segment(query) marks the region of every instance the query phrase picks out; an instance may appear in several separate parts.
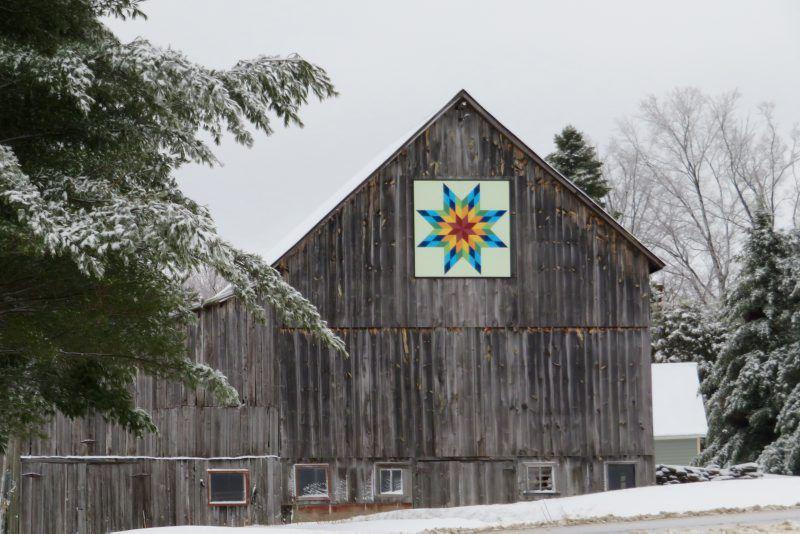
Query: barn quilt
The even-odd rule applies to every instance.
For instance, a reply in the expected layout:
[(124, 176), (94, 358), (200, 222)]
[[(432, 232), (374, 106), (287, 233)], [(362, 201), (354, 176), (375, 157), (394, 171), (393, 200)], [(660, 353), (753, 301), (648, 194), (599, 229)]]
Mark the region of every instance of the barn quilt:
[(510, 277), (510, 242), (509, 185), (508, 181), (472, 181), (468, 180), (434, 181), (414, 181), (414, 209), (415, 275), (419, 277)]

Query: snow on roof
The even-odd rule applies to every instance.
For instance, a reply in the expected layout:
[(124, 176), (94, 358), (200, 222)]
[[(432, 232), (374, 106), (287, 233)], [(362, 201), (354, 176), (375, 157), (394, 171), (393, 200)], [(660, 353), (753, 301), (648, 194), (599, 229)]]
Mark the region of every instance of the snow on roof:
[(203, 301), (201, 305), (197, 308), (201, 308), (209, 304), (211, 304), (224, 301), (233, 296), (234, 294), (233, 286), (229, 284), (217, 293), (211, 297)]
[(678, 437), (705, 437), (708, 429), (705, 410), (702, 398), (699, 391), (699, 380), (697, 364), (693, 362), (675, 363), (652, 364), (652, 386), (654, 433), (655, 438)]

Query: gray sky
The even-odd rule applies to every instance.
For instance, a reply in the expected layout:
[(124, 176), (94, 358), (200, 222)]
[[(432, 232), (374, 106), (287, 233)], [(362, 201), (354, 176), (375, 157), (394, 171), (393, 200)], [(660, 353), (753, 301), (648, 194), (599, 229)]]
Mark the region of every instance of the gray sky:
[(738, 88), (747, 107), (762, 101), (775, 102), (777, 119), (786, 127), (800, 120), (800, 1), (513, 1), (394, 1), (152, 0), (143, 4), (148, 21), (110, 21), (110, 26), (125, 42), (141, 35), (156, 44), (180, 49), (195, 61), (218, 69), (261, 54), (280, 55), (296, 52), (327, 69), (341, 97), (310, 105), (301, 112), (306, 128), (277, 129), (273, 137), (258, 136), (252, 150), (228, 141), (216, 150), (225, 167), (210, 169), (192, 166), (178, 171), (183, 189), (196, 200), (209, 205), (222, 235), (246, 250), (264, 253), (385, 147), (410, 130), (463, 87), (543, 157), (552, 150), (552, 135), (569, 122), (586, 132), (601, 149), (614, 134), (616, 119), (635, 113), (640, 100), (648, 94), (662, 95), (674, 87), (692, 85), (712, 94)]

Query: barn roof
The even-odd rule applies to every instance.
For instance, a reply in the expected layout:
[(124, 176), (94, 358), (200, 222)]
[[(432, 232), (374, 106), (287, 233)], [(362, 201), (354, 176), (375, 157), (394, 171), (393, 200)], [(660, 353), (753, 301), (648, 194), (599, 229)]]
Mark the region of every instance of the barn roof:
[(652, 364), (652, 385), (654, 434), (654, 438), (683, 438), (705, 437), (708, 429), (704, 405), (699, 389), (699, 381), (697, 364), (693, 362)]
[[(402, 136), (374, 158), (316, 209), (312, 212), (292, 231), (287, 233), (264, 257), (269, 264), (275, 264), (299, 242), (327, 219), (330, 214), (376, 172), (389, 163), (404, 147), (412, 142), (440, 117), (460, 102), (465, 101), (483, 118), (509, 139), (528, 156), (548, 171), (557, 180), (586, 204), (602, 219), (618, 232), (649, 259), (651, 273), (664, 267), (663, 261), (659, 258), (634, 236), (624, 228), (607, 212), (597, 203), (536, 153), (476, 101), (466, 90), (462, 89), (442, 107), (422, 121), (420, 126)], [(229, 285), (219, 293), (203, 303), (205, 304), (222, 301), (233, 296), (233, 289)]]

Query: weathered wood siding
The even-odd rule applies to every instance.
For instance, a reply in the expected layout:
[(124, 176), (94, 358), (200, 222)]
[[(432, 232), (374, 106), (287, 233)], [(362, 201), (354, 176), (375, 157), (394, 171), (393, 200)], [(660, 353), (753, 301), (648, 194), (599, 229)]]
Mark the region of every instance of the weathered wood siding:
[[(332, 353), (301, 332), (270, 317), (265, 325), (258, 324), (235, 299), (205, 308), (190, 335), (190, 350), (198, 360), (222, 370), (242, 394), (242, 408), (218, 408), (207, 394), (144, 378), (137, 380), (136, 401), (153, 413), (162, 433), (137, 440), (96, 418), (73, 422), (58, 417), (49, 429), (51, 440), (28, 442), (23, 452), (36, 455), (103, 454), (163, 456), (279, 455), (283, 464), (280, 483), (261, 487), (296, 513), (320, 509), (293, 501), (290, 468), (296, 462), (329, 462), (335, 483), (331, 504), (375, 502), (370, 477), (376, 462), (395, 461), (409, 465), (414, 493), (392, 505), (447, 506), (541, 498), (521, 492), (522, 460), (557, 461), (560, 496), (603, 490), (605, 460), (635, 461), (639, 485), (653, 483), (648, 277), (654, 265), (646, 255), (512, 139), (488, 116), (465, 101), (448, 109), (369, 178), (277, 263), (287, 280), (311, 300), (347, 344), (350, 357)], [(418, 278), (414, 277), (413, 181), (426, 179), (507, 180), (510, 184), (511, 278)], [(153, 515), (176, 523), (229, 521), (210, 512), (173, 513), (167, 500), (161, 509), (155, 493), (182, 492), (174, 475), (158, 475), (161, 486), (152, 486)], [(120, 485), (115, 500), (129, 493), (127, 467), (107, 468), (111, 483)], [(23, 507), (55, 502), (59, 495), (33, 495), (36, 480), (27, 481)], [(48, 464), (42, 469), (66, 473), (64, 484), (74, 479), (75, 464)], [(86, 490), (98, 518), (104, 497)], [(75, 498), (77, 488), (64, 486), (63, 498)], [(134, 511), (118, 511), (132, 521)]]
[(649, 381), (649, 335), (646, 329), (456, 328), (419, 329), (346, 329), (339, 331), (350, 350), (349, 359), (322, 349), (303, 333), (295, 332), (280, 339), (279, 350), (282, 401), (281, 418), (282, 456), (300, 458), (443, 458), (521, 456), (653, 455)]
[(99, 417), (90, 417), (74, 421), (57, 416), (46, 430), (51, 439), (28, 441), (23, 448), (23, 455), (131, 455), (154, 456), (197, 456), (206, 457), (279, 454), (279, 392), (274, 344), (276, 337), (272, 324), (258, 324), (239, 302), (232, 300), (222, 305), (206, 309), (189, 333), (189, 349), (197, 360), (223, 372), (240, 393), (243, 405), (235, 408), (219, 407), (212, 396), (202, 389), (194, 391), (177, 384), (139, 376), (136, 386), (136, 403), (151, 413), (160, 431), (138, 439)]
[[(346, 328), (464, 326), (487, 327), (646, 327), (649, 322), (649, 266), (647, 258), (580, 200), (472, 108), (451, 109), (366, 182), (279, 263), (288, 280), (314, 303), (332, 326)], [(418, 278), (414, 277), (413, 206), (413, 181), (424, 179), (506, 180), (510, 182), (512, 278)]]
[[(430, 458), (487, 458), (542, 455), (557, 459), (630, 455), (653, 460), (649, 338), (649, 274), (652, 266), (647, 257), (481, 114), (466, 104), (452, 107), (373, 175), (278, 263), (290, 283), (308, 296), (347, 342), (352, 358), (333, 357), (302, 333), (289, 330), (277, 342), (282, 394), (281, 419), (282, 454), (287, 457)], [(413, 181), (422, 179), (506, 180), (510, 182), (512, 274), (511, 278), (418, 278), (414, 277)]]
[[(272, 458), (254, 458), (233, 460), (118, 458), (98, 458), (89, 460), (67, 459), (27, 459), (23, 457), (21, 489), (23, 532), (39, 534), (89, 533), (97, 534), (137, 528), (183, 524), (210, 524), (236, 526), (276, 523), (280, 522), (282, 483), (280, 461)], [(207, 505), (206, 471), (210, 468), (247, 468), (250, 472), (251, 505), (221, 507)]]

